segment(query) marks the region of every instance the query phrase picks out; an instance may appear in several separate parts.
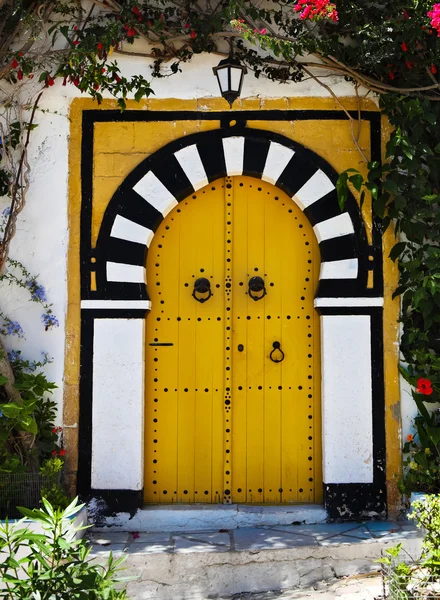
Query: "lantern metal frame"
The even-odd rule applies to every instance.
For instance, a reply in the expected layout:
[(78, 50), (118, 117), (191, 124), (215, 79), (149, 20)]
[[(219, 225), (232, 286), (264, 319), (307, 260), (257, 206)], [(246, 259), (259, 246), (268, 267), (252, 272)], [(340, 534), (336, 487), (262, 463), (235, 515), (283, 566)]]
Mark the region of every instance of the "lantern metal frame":
[[(247, 73), (247, 69), (238, 59), (234, 58), (231, 53), (228, 58), (221, 60), (219, 64), (215, 67), (213, 67), (213, 73), (216, 75), (222, 97), (226, 99), (231, 107), (233, 103), (241, 94), (244, 77)], [(241, 70), (238, 90), (232, 90), (232, 80), (231, 73), (233, 69)], [(223, 91), (221, 81), (219, 75), (219, 71), (222, 71), (227, 69), (227, 89)]]

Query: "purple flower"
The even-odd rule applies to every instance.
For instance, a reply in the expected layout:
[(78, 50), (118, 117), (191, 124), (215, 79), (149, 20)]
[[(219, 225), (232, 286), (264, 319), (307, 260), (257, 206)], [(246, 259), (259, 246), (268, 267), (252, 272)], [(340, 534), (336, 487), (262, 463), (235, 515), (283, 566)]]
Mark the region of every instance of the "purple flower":
[(31, 294), (31, 299), (34, 301), (47, 302), (46, 292), (44, 287), (37, 283), (35, 279), (33, 279), (26, 282), (26, 286), (29, 290)]
[(11, 207), (9, 206), (7, 207), (2, 211), (2, 215), (6, 217), (9, 217), (11, 211)]
[(48, 312), (43, 314), (41, 318), (46, 330), (46, 332), (49, 328), (54, 327), (58, 327), (59, 323), (57, 319), (52, 313)]
[(3, 413), (0, 409), (0, 418), (3, 417)]
[(7, 353), (8, 357), (8, 358), (11, 363), (17, 362), (19, 361), (21, 357), (21, 352), (19, 351), (13, 350)]
[(24, 337), (24, 333), (22, 328), (20, 325), (17, 321), (12, 321), (12, 320), (7, 322), (6, 327), (6, 335), (16, 335), (19, 337)]

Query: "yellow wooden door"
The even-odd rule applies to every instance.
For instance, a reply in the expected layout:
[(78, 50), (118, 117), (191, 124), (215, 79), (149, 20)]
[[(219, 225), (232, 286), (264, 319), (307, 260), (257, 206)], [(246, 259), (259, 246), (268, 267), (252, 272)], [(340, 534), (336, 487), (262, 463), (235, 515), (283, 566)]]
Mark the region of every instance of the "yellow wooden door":
[[(312, 305), (319, 274), (319, 251), (310, 223), (292, 200), (274, 186), (249, 177), (235, 177), (216, 181), (182, 202), (162, 222), (149, 249), (147, 267), (147, 282), (152, 302), (152, 312), (147, 316), (146, 355), (145, 501), (149, 503), (191, 502), (284, 503), (322, 501), (319, 336), (319, 319)], [(209, 280), (211, 292), (193, 294), (194, 283), (201, 278)]]

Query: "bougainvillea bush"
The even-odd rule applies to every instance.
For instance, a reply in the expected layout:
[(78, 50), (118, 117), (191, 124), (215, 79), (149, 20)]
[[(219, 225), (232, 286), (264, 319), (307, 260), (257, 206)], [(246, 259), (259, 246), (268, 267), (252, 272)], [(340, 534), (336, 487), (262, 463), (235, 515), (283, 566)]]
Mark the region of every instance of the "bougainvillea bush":
[[(345, 112), (351, 123), (354, 143), (359, 152), (354, 158), (353, 170), (363, 161), (369, 166), (367, 180), (354, 170), (342, 174), (338, 185), (341, 205), (350, 186), (362, 199), (371, 195), (378, 223), (384, 230), (392, 222), (398, 237), (390, 258), (399, 259), (400, 281), (396, 294), (402, 298), (402, 327), (401, 352), (414, 388), (419, 377), (431, 380), (432, 393), (423, 399), (438, 402), (440, 390), (440, 208), (440, 4), (429, 0), (388, 0), (382, 3), (365, 0), (283, 0), (263, 5), (252, 0), (187, 1), (173, 0), (93, 0), (82, 2), (63, 0), (0, 0), (0, 92), (3, 96), (3, 121), (0, 114), (0, 194), (4, 194), (10, 209), (0, 249), (0, 269), (5, 266), (17, 218), (25, 203), (28, 180), (27, 148), (41, 94), (56, 83), (70, 85), (100, 102), (105, 94), (116, 97), (122, 111), (129, 96), (139, 100), (154, 93), (154, 78), (174, 75), (195, 55), (203, 52), (234, 53), (256, 77), (264, 77), (281, 82), (298, 82), (312, 78), (345, 109), (343, 101), (334, 94), (329, 73), (351, 82), (360, 104), (364, 97), (376, 98), (393, 128), (382, 164), (369, 162), (358, 144), (360, 131), (356, 118)], [(149, 59), (150, 70), (126, 79), (117, 62), (131, 52)], [(22, 106), (24, 96), (28, 101), (25, 119), (16, 107)], [(30, 95), (16, 92), (31, 89)]]

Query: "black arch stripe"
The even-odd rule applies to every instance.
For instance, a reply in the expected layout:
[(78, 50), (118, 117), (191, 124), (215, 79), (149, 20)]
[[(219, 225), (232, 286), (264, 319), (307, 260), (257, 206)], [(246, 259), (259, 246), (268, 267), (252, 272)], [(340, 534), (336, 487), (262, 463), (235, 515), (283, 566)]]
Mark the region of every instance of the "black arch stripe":
[(318, 171), (318, 167), (314, 162), (310, 161), (308, 157), (302, 156), (297, 151), (280, 176), (276, 183), (277, 186), (284, 191), (292, 198), (314, 174)]
[(357, 253), (356, 249), (355, 236), (353, 233), (345, 236), (338, 237), (323, 241), (319, 245), (321, 256), (321, 262), (329, 262), (354, 258), (357, 258)]
[(100, 299), (125, 300), (150, 300), (147, 290), (147, 288), (144, 283), (110, 282), (106, 280), (102, 284), (102, 288), (99, 287), (100, 294), (93, 297), (95, 298)]
[(182, 200), (194, 192), (194, 188), (177, 159), (174, 154), (152, 170), (153, 173), (178, 201)]
[(305, 208), (304, 213), (314, 227), (318, 223), (342, 214), (338, 204), (337, 194), (336, 190), (333, 190), (312, 204)]
[(120, 202), (117, 213), (126, 218), (154, 232), (157, 228), (163, 219), (163, 215), (158, 210), (145, 200), (136, 192), (132, 189), (123, 187), (119, 193)]
[(211, 182), (226, 175), (226, 166), (223, 145), (221, 137), (217, 137), (208, 141), (201, 141), (197, 143), (197, 146), (201, 160), (208, 178), (209, 182)]
[(111, 237), (107, 246), (106, 259), (107, 262), (122, 263), (132, 265), (144, 266), (146, 263), (146, 255), (147, 249), (146, 245), (117, 238)]
[(245, 138), (244, 151), (243, 175), (256, 177), (261, 179), (270, 145), (270, 140), (260, 139)]

